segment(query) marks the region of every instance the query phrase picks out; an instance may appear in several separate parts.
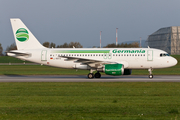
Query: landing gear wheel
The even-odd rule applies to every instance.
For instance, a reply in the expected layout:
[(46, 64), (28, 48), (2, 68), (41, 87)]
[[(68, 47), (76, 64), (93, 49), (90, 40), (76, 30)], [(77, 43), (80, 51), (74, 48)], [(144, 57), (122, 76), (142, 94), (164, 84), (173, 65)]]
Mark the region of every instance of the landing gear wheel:
[(93, 77), (94, 79), (94, 74), (93, 73), (89, 73), (88, 76), (88, 78), (92, 79)]
[(101, 78), (101, 74), (98, 72), (96, 73), (95, 74), (95, 78)]
[(152, 79), (153, 77), (152, 73), (151, 75), (150, 73), (149, 78)]

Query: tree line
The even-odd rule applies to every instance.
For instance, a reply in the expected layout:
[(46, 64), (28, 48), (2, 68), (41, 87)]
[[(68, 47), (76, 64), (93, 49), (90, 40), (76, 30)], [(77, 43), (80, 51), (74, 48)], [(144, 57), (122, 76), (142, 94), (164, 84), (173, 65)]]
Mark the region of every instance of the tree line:
[(117, 45), (114, 43), (106, 45), (104, 48), (139, 48), (139, 43), (138, 42), (134, 42), (129, 44), (125, 43), (117, 44)]
[(83, 46), (78, 42), (70, 42), (69, 44), (65, 42), (63, 45), (57, 45), (56, 47), (56, 44), (52, 42), (51, 43), (47, 42), (44, 42), (43, 45), (44, 46), (48, 48), (74, 48), (72, 47), (79, 48), (83, 48)]
[[(83, 46), (78, 42), (74, 42), (66, 43), (66, 42), (62, 45), (56, 45), (55, 43), (51, 42), (52, 43), (48, 42), (44, 42), (43, 45), (44, 46), (48, 48), (83, 48)], [(109, 44), (108, 44), (102, 48), (139, 48), (139, 43), (137, 42), (133, 42), (135, 43), (126, 44), (128, 43), (123, 44), (125, 43), (118, 44), (117, 47), (115, 43)], [(7, 46), (6, 51), (7, 52), (13, 50), (17, 50), (17, 47), (15, 43), (14, 43), (9, 46)], [(0, 44), (0, 56), (1, 56), (5, 55), (3, 53), (3, 49), (1, 43)]]

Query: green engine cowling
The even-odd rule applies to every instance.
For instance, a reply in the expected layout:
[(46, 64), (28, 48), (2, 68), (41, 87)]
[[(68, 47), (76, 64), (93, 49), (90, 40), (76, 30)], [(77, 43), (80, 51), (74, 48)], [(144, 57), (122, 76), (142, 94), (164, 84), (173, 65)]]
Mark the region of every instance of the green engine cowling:
[(102, 70), (106, 73), (104, 74), (111, 75), (123, 75), (124, 73), (124, 68), (123, 64), (107, 64), (105, 65), (104, 66), (104, 70)]

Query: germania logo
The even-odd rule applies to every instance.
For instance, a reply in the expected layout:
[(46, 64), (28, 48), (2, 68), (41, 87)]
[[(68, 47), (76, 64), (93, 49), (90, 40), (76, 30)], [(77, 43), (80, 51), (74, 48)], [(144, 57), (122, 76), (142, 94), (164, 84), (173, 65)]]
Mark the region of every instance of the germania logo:
[(119, 50), (115, 49), (111, 52), (116, 53), (145, 53), (145, 50)]
[(21, 28), (16, 31), (16, 36), (17, 40), (19, 40), (21, 42), (27, 41), (29, 39), (29, 35), (27, 30), (23, 28)]

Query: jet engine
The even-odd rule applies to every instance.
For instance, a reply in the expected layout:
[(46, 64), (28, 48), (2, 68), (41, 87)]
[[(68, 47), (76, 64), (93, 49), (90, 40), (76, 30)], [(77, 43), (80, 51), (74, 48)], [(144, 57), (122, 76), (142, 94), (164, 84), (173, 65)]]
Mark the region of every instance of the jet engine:
[(129, 69), (124, 69), (124, 65), (122, 64), (105, 64), (103, 68), (98, 68), (97, 71), (100, 72), (105, 72), (105, 74), (110, 75), (131, 75), (131, 71), (133, 70)]
[(105, 72), (105, 74), (110, 75), (123, 75), (124, 73), (124, 68), (123, 64), (105, 64), (103, 68), (97, 69), (97, 71), (101, 72)]

